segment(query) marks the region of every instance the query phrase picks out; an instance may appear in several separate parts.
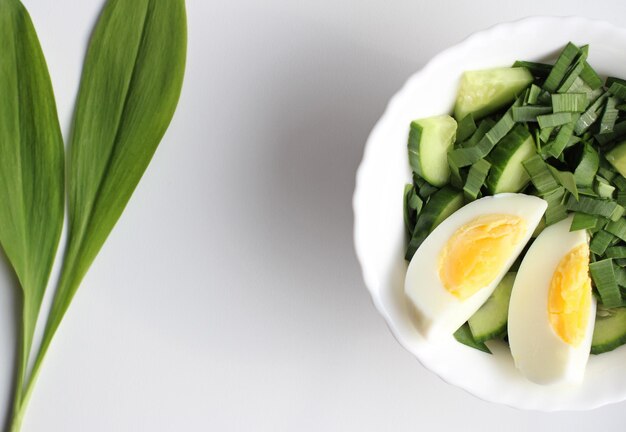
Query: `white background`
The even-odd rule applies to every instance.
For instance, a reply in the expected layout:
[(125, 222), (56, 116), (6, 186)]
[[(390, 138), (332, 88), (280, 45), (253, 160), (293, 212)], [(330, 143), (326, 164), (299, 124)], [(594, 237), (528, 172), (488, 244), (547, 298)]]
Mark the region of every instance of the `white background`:
[[(551, 1), (394, 1), (188, 0), (189, 46), (186, 80), (177, 114), (148, 171), (123, 216), (87, 276), (53, 344), (27, 414), (23, 431), (449, 431), (610, 430), (623, 427), (625, 403), (588, 412), (550, 414), (520, 411), (480, 401), (436, 378), (398, 345), (371, 304), (353, 252), (351, 196), (364, 142), (390, 96), (437, 52), (472, 33), (497, 23), (537, 14), (578, 14), (622, 24), (626, 13), (625, 2)], [(68, 131), (86, 40), (103, 0), (24, 0), (35, 22), (50, 69), (64, 132)], [(14, 340), (16, 288), (4, 279), (0, 287), (0, 416), (6, 411), (10, 388)]]

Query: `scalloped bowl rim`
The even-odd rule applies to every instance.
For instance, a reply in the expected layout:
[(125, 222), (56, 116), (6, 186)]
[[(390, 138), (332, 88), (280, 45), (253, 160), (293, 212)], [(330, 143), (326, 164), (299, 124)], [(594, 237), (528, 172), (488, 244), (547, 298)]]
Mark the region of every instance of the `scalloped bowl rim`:
[[(482, 60), (483, 53), (493, 48), (497, 52), (500, 40), (538, 33), (537, 38), (542, 42), (547, 39), (553, 44), (535, 55), (509, 58), (509, 63), (516, 59), (535, 60), (551, 57), (569, 40), (580, 43), (590, 41), (590, 63), (595, 66), (594, 47), (601, 44), (605, 57), (600, 56), (599, 62), (611, 63), (611, 56), (623, 56), (624, 65), (618, 75), (626, 76), (626, 54), (620, 54), (617, 45), (626, 48), (626, 30), (606, 22), (576, 17), (559, 17), (537, 16), (500, 24), (472, 34), (461, 42), (442, 51), (434, 57), (420, 70), (411, 76), (390, 101), (368, 138), (357, 174), (353, 200), (355, 249), (365, 283), (375, 306), (386, 322), (393, 335), (403, 347), (417, 357), (421, 364), (446, 382), (461, 388), (483, 400), (522, 409), (531, 409), (543, 411), (586, 410), (626, 400), (626, 365), (626, 347), (591, 358), (584, 383), (579, 387), (538, 386), (527, 381), (515, 370), (507, 348), (498, 344), (490, 345), (494, 354), (490, 359), (487, 355), (463, 346), (453, 340), (437, 345), (426, 343), (409, 323), (397, 298), (406, 267), (402, 257), (402, 232), (398, 233), (398, 221), (402, 225), (401, 204), (386, 195), (401, 196), (401, 187), (396, 192), (399, 174), (388, 170), (402, 160), (404, 164), (402, 178), (408, 179), (410, 174), (406, 152), (406, 131), (399, 130), (401, 123), (408, 132), (408, 119), (450, 112), (456, 91), (452, 85), (442, 97), (445, 101), (440, 103), (431, 97), (430, 101), (438, 107), (429, 112), (411, 101), (407, 101), (408, 95), (421, 87), (424, 94), (430, 91), (423, 85), (431, 78), (435, 80), (460, 63), (472, 65), (456, 71), (456, 82), (462, 70), (493, 66), (505, 61), (501, 60)], [(515, 47), (512, 52), (535, 50), (528, 41), (521, 40), (522, 48)], [(383, 231), (387, 228), (386, 222), (390, 222), (393, 229), (388, 241)], [(482, 48), (479, 55), (468, 59), (467, 53)], [(398, 214), (392, 216), (385, 204)], [(398, 153), (400, 145), (404, 154), (401, 158)], [(394, 156), (388, 162), (386, 152)], [(560, 46), (554, 45), (561, 35)], [(450, 353), (459, 358), (450, 359)]]

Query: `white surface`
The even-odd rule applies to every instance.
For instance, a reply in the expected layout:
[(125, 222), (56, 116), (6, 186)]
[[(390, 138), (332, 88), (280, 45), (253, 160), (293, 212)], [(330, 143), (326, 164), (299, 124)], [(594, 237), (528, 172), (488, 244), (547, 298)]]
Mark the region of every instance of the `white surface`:
[[(626, 3), (598, 1), (594, 7), (583, 1), (469, 2), (431, 1), (292, 1), (282, 0), (234, 1), (188, 0), (190, 33), (188, 72), (181, 102), (173, 124), (125, 213), (84, 282), (54, 342), (26, 418), (24, 432), (125, 431), (448, 431), (462, 426), (464, 431), (593, 430), (623, 427), (624, 403), (585, 413), (550, 414), (523, 412), (481, 401), (433, 376), (396, 342), (370, 302), (353, 253), (351, 198), (355, 173), (367, 135), (393, 93), (434, 54), (480, 28), (531, 14), (585, 13), (620, 24), (626, 14)], [(24, 0), (33, 15), (50, 67), (65, 132), (76, 89), (86, 37), (102, 1), (98, 0)], [(9, 368), (6, 348), (12, 344), (11, 286), (0, 285), (1, 406), (5, 406)]]
[(539, 61), (554, 57), (570, 39), (576, 44), (589, 43), (592, 48), (588, 59), (601, 75), (626, 75), (626, 30), (607, 23), (580, 18), (560, 18), (538, 17), (498, 25), (486, 31), (478, 32), (463, 42), (440, 53), (419, 72), (413, 75), (394, 97), (369, 137), (363, 161), (358, 171), (354, 201), (356, 251), (363, 268), (364, 279), (377, 307), (400, 342), (428, 368), (448, 382), (467, 390), (485, 400), (509, 405), (513, 407), (547, 411), (591, 409), (613, 402), (626, 400), (626, 346), (600, 356), (593, 356), (589, 362), (584, 383), (572, 389), (560, 386), (541, 387), (525, 379), (515, 369), (508, 350), (496, 345), (493, 357), (459, 345), (451, 338), (436, 345), (423, 339), (411, 321), (402, 292), (406, 269), (404, 254), (405, 230), (402, 215), (402, 198), (397, 193), (410, 179), (406, 142), (409, 122), (414, 118), (426, 117), (450, 111), (454, 105), (456, 86), (464, 70), (504, 66), (519, 58)]

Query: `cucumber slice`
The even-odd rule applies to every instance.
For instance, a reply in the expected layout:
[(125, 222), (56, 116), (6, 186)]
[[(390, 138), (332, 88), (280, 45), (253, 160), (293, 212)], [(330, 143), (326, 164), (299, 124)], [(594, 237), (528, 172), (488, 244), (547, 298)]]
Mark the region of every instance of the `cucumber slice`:
[(443, 115), (416, 120), (411, 123), (408, 143), (409, 159), (410, 165), (413, 171), (432, 185), (440, 187), (448, 183), (450, 172), (447, 157), (448, 150), (452, 148), (455, 138), (457, 127), (456, 121), (450, 115)]
[(448, 186), (446, 186), (432, 195), (429, 200), (424, 206), (415, 225), (413, 233), (406, 252), (405, 259), (409, 261), (413, 256), (415, 252), (431, 231), (435, 229), (439, 224), (463, 205), (463, 193)]
[(475, 314), (471, 316), (468, 322), (472, 334), (476, 342), (483, 342), (501, 336), (506, 332), (507, 326), (509, 302), (516, 274), (512, 272), (506, 274), (493, 293)]
[(599, 309), (595, 324), (591, 350), (591, 354), (598, 354), (610, 351), (626, 343), (626, 308), (615, 308), (613, 309)]
[(623, 141), (618, 144), (610, 151), (605, 154), (607, 161), (611, 163), (615, 168), (622, 176), (626, 177), (626, 141)]
[(461, 120), (470, 113), (474, 115), (474, 119), (478, 119), (494, 112), (515, 100), (516, 96), (533, 82), (533, 75), (524, 67), (511, 67), (463, 72), (454, 111), (454, 115), (457, 120)]
[(467, 323), (464, 323), (454, 334), (454, 336), (457, 341), (467, 346), (471, 347), (489, 354), (491, 354), (491, 352), (487, 346), (483, 343), (478, 341), (474, 338), (470, 329)]
[(493, 194), (508, 192), (518, 192), (524, 189), (531, 179), (521, 163), (536, 155), (535, 144), (532, 136), (526, 128), (519, 123), (498, 143), (489, 155), (489, 161), (492, 165), (491, 170), (486, 182), (488, 190)]

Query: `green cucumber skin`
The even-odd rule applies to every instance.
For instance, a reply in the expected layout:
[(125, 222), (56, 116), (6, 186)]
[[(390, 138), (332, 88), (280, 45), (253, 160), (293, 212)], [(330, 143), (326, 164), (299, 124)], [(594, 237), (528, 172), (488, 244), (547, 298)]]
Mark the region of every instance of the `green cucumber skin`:
[[(447, 115), (443, 115), (411, 121), (408, 144), (409, 156), (409, 163), (413, 171), (433, 186), (441, 187), (449, 183), (450, 171), (447, 160), (447, 152), (453, 147), (456, 136), (457, 124), (455, 119)], [(424, 137), (430, 133), (431, 137)]]
[[(491, 194), (507, 192), (518, 192), (524, 189), (530, 180), (530, 178), (520, 162), (518, 173), (520, 177), (515, 188), (503, 188), (499, 186), (503, 175), (514, 155), (519, 151), (534, 152), (534, 141), (529, 131), (519, 123), (497, 144), (490, 154), (488, 159), (492, 166), (486, 182), (486, 186)], [(527, 148), (532, 144), (532, 149)]]
[(415, 225), (413, 233), (406, 251), (405, 259), (409, 261), (417, 249), (425, 239), (439, 224), (463, 205), (463, 193), (448, 186), (446, 186), (432, 195), (430, 199), (423, 208)]
[(492, 354), (488, 347), (482, 342), (477, 341), (472, 334), (471, 330), (467, 323), (464, 323), (454, 334), (454, 336), (457, 341), (467, 346), (489, 354)]
[(596, 317), (591, 349), (591, 354), (599, 354), (611, 351), (626, 343), (626, 308), (617, 308), (610, 311), (614, 314), (609, 317)]
[(475, 314), (470, 318), (468, 322), (473, 335), (476, 342), (483, 342), (503, 336), (506, 332), (508, 319), (508, 310), (509, 302), (516, 274), (513, 272), (508, 272), (496, 288), (494, 292)]

